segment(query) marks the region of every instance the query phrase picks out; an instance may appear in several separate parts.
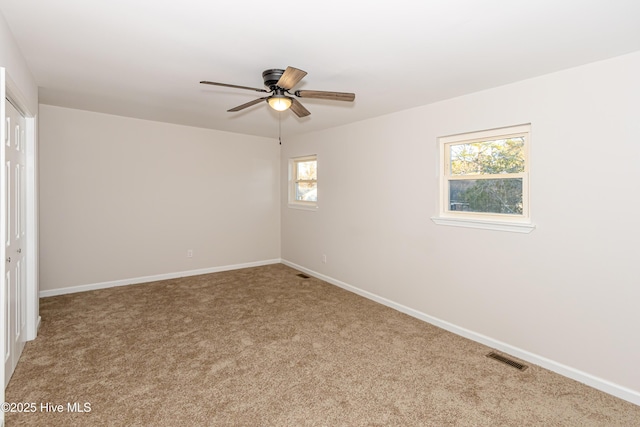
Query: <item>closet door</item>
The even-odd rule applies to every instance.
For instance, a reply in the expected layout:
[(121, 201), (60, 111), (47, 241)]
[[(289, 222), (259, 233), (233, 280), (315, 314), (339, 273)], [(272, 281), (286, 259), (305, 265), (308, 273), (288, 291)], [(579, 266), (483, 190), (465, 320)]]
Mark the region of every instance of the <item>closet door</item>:
[(5, 118), (5, 136), (3, 146), (5, 154), (4, 174), (6, 178), (4, 184), (4, 211), (5, 261), (5, 275), (4, 279), (5, 293), (5, 363), (5, 388), (9, 381), (24, 347), (25, 341), (24, 334), (26, 322), (25, 309), (26, 302), (25, 295), (25, 236), (26, 214), (25, 210), (26, 192), (25, 181), (26, 177), (25, 166), (26, 162), (25, 143), (26, 120), (10, 102), (6, 99)]

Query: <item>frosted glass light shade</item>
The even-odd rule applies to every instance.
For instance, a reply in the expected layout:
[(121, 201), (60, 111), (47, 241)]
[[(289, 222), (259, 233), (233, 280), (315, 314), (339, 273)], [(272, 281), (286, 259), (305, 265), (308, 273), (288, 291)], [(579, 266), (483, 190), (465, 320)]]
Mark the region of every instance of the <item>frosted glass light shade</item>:
[(284, 111), (291, 107), (292, 102), (290, 98), (285, 96), (279, 95), (275, 95), (268, 99), (269, 104), (275, 111)]

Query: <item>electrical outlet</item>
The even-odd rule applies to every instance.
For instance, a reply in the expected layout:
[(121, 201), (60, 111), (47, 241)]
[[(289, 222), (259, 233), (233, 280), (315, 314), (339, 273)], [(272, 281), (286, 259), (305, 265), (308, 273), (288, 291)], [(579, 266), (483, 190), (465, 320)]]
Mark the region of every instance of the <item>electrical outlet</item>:
[(193, 256), (193, 250), (190, 249), (188, 250), (187, 251), (186, 257), (188, 258), (192, 258)]
[(326, 254), (322, 254), (322, 263), (326, 263), (325, 264), (327, 263), (327, 258)]

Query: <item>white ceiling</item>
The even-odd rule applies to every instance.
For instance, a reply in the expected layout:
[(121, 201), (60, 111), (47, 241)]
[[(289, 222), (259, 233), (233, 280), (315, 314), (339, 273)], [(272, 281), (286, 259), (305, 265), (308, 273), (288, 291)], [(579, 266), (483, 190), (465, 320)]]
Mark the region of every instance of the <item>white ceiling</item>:
[(262, 88), (262, 70), (293, 66), (309, 73), (296, 88), (357, 93), (355, 102), (300, 99), (312, 115), (301, 119), (289, 111), (282, 113), (282, 136), (297, 134), (337, 126), (640, 50), (640, 0), (309, 0), (305, 1), (211, 0), (183, 0), (179, 2), (160, 0), (0, 0), (0, 8), (37, 81), (41, 103), (174, 123), (270, 137), (278, 136), (278, 114), (262, 102), (239, 113), (227, 113), (228, 109), (261, 96), (257, 92), (198, 84), (205, 80)]

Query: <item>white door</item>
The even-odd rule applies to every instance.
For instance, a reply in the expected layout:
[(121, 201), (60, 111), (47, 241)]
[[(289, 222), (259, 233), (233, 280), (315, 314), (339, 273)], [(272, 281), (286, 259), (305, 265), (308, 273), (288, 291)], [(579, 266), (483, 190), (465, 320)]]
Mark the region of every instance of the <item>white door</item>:
[(26, 120), (7, 99), (6, 106), (6, 130), (3, 147), (5, 151), (5, 200), (4, 231), (6, 250), (4, 287), (5, 286), (5, 364), (5, 388), (9, 381), (24, 347), (26, 318), (25, 307), (25, 256), (25, 223), (26, 217), (25, 213), (26, 189), (25, 185), (26, 143), (25, 133), (26, 129)]

